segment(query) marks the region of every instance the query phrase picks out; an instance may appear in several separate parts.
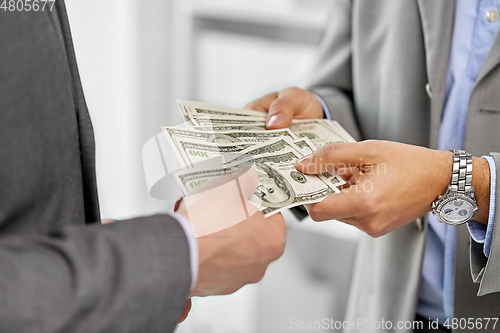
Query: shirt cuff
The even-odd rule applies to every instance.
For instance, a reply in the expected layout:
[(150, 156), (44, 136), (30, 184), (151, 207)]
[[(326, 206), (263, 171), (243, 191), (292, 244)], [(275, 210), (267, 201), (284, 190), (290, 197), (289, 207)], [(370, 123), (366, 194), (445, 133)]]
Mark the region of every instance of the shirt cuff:
[(188, 241), (190, 254), (190, 264), (192, 279), (190, 290), (193, 291), (197, 281), (198, 270), (199, 266), (198, 247), (197, 241), (192, 228), (191, 224), (188, 219), (184, 216), (177, 213), (173, 213), (173, 217), (176, 219), (183, 229), (186, 235)]
[(495, 214), (496, 194), (496, 166), (494, 158), (491, 156), (481, 156), (488, 161), (490, 169), (490, 197), (489, 214), (488, 221), (487, 225), (482, 224), (474, 221), (470, 221), (467, 225), (472, 238), (476, 243), (484, 244), (483, 248), (483, 252), (486, 257), (489, 257), (491, 247), (494, 225)]
[(323, 109), (324, 113), (324, 118), (328, 120), (332, 120), (330, 112), (328, 107), (325, 102), (318, 94), (314, 93), (313, 93), (320, 103)]

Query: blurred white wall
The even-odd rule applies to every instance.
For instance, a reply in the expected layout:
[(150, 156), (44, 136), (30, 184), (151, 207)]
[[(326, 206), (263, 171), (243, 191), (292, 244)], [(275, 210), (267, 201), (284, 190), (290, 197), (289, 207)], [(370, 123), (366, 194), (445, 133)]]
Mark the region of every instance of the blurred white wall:
[[(95, 130), (97, 150), (97, 171), (102, 217), (125, 218), (157, 212), (171, 212), (173, 202), (155, 200), (149, 196), (143, 175), (141, 150), (144, 143), (159, 131), (159, 125), (174, 125), (181, 121), (174, 98), (186, 98), (238, 107), (267, 92), (291, 85), (300, 85), (312, 59), (327, 17), (326, 0), (108, 0), (66, 0), (82, 82)], [(278, 333), (291, 331), (289, 321), (293, 317), (313, 320), (329, 317), (341, 319), (344, 309), (345, 295), (349, 285), (350, 268), (357, 233), (351, 228), (337, 223), (315, 224), (310, 221), (300, 224), (287, 212), (287, 222), (290, 228), (288, 245), (284, 256), (270, 267), (263, 281), (247, 287), (230, 296), (195, 299), (190, 317), (178, 327), (178, 333)]]
[(142, 197), (144, 193), (141, 175), (140, 152), (142, 145), (139, 139), (141, 134), (137, 127), (141, 122), (139, 108), (140, 94), (139, 69), (139, 20), (137, 16), (138, 2), (133, 0), (109, 0), (105, 1), (89, 0), (68, 0), (66, 4), (74, 41), (76, 55), (86, 99), (94, 126), (97, 151), (97, 173), (102, 216), (121, 218), (141, 213), (143, 206)]

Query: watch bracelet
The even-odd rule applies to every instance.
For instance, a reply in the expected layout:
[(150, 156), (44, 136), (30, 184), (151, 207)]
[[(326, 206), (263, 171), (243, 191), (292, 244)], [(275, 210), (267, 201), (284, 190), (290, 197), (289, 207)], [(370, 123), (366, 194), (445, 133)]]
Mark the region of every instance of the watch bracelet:
[(472, 182), (472, 155), (463, 150), (451, 150), (453, 154), (453, 159), (452, 178), (450, 186), (450, 194), (469, 194), (473, 193)]

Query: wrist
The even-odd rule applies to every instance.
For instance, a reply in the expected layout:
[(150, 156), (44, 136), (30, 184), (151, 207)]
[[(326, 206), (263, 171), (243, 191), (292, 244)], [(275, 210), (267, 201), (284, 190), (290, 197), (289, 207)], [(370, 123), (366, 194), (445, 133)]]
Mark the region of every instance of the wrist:
[(323, 119), (325, 114), (324, 110), (325, 110), (323, 105), (319, 99), (318, 98), (319, 96), (312, 92), (308, 91), (310, 99), (309, 103), (311, 110), (311, 114), (310, 118), (314, 118)]
[[(432, 205), (433, 210), (440, 222), (456, 226), (472, 220), (486, 224), (488, 220), (490, 182), (489, 167), (488, 161), (480, 158), (471, 157), (471, 154), (461, 150), (453, 150), (451, 161), (452, 161), (451, 183), (449, 179), (450, 171), (447, 173), (443, 170), (438, 178), (440, 180), (437, 184), (439, 190), (441, 186), (442, 193)], [(446, 192), (444, 195), (445, 188), (440, 181), (448, 179), (447, 184)], [(443, 161), (442, 167), (449, 167), (449, 162)]]
[(473, 168), (472, 187), (474, 188), (476, 200), (478, 205), (478, 211), (475, 217), (474, 216), (474, 221), (485, 224), (487, 224), (488, 220), (489, 211), (490, 195), (490, 170), (488, 162), (486, 159), (475, 157), (473, 157)]
[(436, 198), (441, 195), (442, 197), (447, 193), (449, 185), (451, 184), (452, 177), (453, 157), (453, 153), (449, 151), (435, 151), (440, 155), (441, 161), (437, 164), (441, 167), (439, 171), (439, 177), (440, 182), (438, 182), (438, 188)]

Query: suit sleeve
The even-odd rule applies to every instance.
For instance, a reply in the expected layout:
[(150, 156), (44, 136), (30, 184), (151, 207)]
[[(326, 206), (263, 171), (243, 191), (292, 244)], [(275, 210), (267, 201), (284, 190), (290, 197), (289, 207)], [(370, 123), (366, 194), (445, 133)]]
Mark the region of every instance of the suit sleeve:
[(188, 243), (182, 228), (175, 219), (166, 215), (158, 215), (101, 226), (71, 227), (47, 236), (11, 236), (0, 238), (0, 332), (17, 332), (173, 332), (188, 297), (191, 280)]
[(500, 208), (500, 186), (498, 186), (498, 182), (500, 175), (500, 153), (492, 153), (491, 155), (495, 161), (497, 183), (495, 197), (495, 213), (493, 233), (490, 251), (488, 258), (485, 256), (483, 250), (483, 244), (477, 243), (471, 240), (470, 249), (471, 267), (472, 277), (475, 283), (479, 283), (478, 297), (488, 294), (500, 291)]
[(338, 121), (356, 140), (360, 140), (361, 136), (353, 110), (352, 93), (352, 75), (351, 60), (352, 56), (351, 33), (351, 21), (352, 1), (348, 0), (339, 0), (332, 2), (330, 10), (329, 23), (322, 42), (319, 47), (318, 54), (313, 69), (312, 74), (308, 81), (308, 90), (318, 94), (325, 102), (330, 112), (332, 119)]

